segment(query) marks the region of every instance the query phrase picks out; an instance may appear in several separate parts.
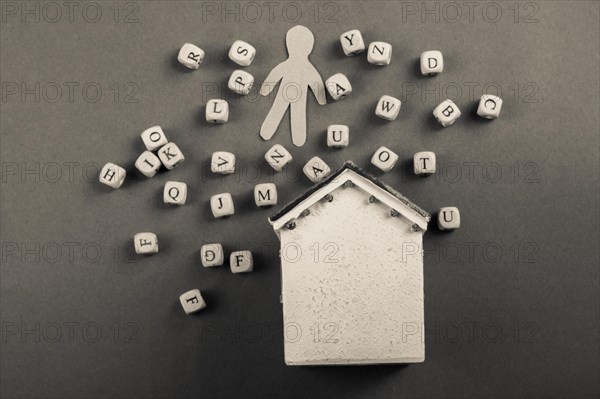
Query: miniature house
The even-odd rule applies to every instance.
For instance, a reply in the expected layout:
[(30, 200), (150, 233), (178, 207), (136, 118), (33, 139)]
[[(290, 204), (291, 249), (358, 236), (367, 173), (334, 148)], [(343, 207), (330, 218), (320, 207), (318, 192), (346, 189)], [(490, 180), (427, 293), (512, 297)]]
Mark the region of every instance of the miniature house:
[(341, 169), (321, 182), (269, 219), (282, 244), (280, 249), (282, 287), (281, 300), (283, 305), (285, 361), (287, 365), (325, 365), (403, 363), (423, 362), (424, 358), (424, 311), (422, 238), (431, 216), (384, 183), (347, 161)]

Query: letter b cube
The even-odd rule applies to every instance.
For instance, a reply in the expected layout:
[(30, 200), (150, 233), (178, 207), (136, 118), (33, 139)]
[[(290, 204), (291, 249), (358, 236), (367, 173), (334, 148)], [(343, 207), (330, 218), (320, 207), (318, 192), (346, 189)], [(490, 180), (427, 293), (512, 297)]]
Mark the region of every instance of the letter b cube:
[(450, 126), (461, 116), (461, 112), (454, 102), (448, 99), (439, 104), (434, 110), (433, 114), (439, 123), (444, 127)]

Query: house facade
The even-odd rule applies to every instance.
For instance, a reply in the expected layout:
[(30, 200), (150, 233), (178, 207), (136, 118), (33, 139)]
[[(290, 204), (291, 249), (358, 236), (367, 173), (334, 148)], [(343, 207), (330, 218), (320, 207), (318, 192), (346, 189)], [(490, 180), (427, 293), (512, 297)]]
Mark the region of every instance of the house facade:
[(281, 243), (281, 267), (285, 362), (289, 365), (324, 365), (402, 363), (422, 362), (424, 358), (424, 336), (421, 332), (424, 321), (423, 266), (423, 237), (430, 215), (376, 178), (348, 162), (340, 169), (269, 219)]

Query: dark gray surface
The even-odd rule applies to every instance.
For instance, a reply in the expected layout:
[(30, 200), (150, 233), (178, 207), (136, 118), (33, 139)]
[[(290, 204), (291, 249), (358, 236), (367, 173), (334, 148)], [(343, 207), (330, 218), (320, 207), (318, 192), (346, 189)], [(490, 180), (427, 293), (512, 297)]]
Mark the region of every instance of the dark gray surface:
[[(1, 107), (1, 309), (2, 331), (0, 391), (3, 397), (335, 397), (546, 397), (599, 395), (599, 296), (598, 263), (599, 6), (597, 2), (538, 2), (516, 3), (478, 3), (470, 16), (468, 6), (457, 2), (463, 16), (454, 23), (456, 8), (445, 3), (427, 3), (440, 14), (421, 17), (422, 3), (295, 2), (293, 7), (277, 1), (271, 22), (264, 2), (262, 17), (257, 19), (252, 7), (242, 3), (153, 1), (128, 3), (99, 2), (103, 14), (97, 23), (89, 22), (81, 15), (87, 3), (76, 2), (72, 23), (63, 4), (61, 18), (53, 23), (56, 9), (40, 8), (40, 22), (22, 11), (22, 2), (3, 2), (0, 30), (2, 98)], [(261, 156), (275, 142), (288, 147), (299, 164), (316, 154), (339, 166), (347, 158), (364, 167), (379, 144), (397, 151), (404, 163), (382, 178), (424, 209), (434, 213), (440, 206), (458, 206), (462, 213), (462, 229), (445, 235), (433, 228), (425, 235), (426, 362), (413, 366), (302, 368), (284, 366), (276, 238), (266, 220), (273, 211), (256, 210), (251, 201), (252, 185), (272, 179)], [(294, 22), (296, 8), (303, 12), (299, 22), (313, 30), (317, 42), (311, 59), (324, 78), (341, 71), (349, 77), (355, 92), (345, 100), (321, 107), (309, 99), (309, 138), (305, 148), (292, 148), (287, 120), (271, 142), (260, 141), (257, 131), (269, 107), (268, 100), (238, 100), (230, 94), (231, 118), (224, 126), (210, 126), (202, 120), (208, 81), (224, 86), (235, 65), (226, 58), (229, 45), (236, 39), (248, 40), (259, 52), (248, 70), (260, 84), (271, 68), (285, 58), (284, 35)], [(158, 123), (187, 156), (182, 167), (147, 180), (130, 167), (143, 147), (138, 133)], [(250, 275), (232, 275), (227, 267), (206, 270), (199, 264), (199, 246), (205, 241), (221, 241), (227, 249), (254, 248), (256, 268)], [(362, 30), (366, 41), (383, 40), (393, 44), (393, 62), (385, 68), (368, 65), (365, 56), (345, 58), (338, 43), (339, 34), (353, 27)], [(472, 116), (476, 103), (467, 89), (474, 86), (475, 98), (490, 81), (501, 87), (504, 104), (500, 119), (490, 123)], [(110, 161), (129, 165), (130, 177), (116, 192), (92, 181), (96, 166)], [(221, 179), (202, 170), (214, 150), (230, 150), (238, 156), (241, 173)], [(430, 113), (443, 97), (446, 90), (463, 111), (463, 116), (452, 128), (440, 129)], [(416, 179), (410, 172), (410, 157), (420, 149), (437, 152), (440, 171), (435, 177)], [(166, 180), (186, 181), (190, 188), (189, 203), (175, 210), (162, 206), (161, 191)], [(191, 73), (175, 63), (177, 50), (186, 40), (198, 44), (208, 53), (200, 69)], [(446, 63), (444, 74), (425, 80), (416, 71), (420, 51), (441, 49)], [(133, 256), (130, 243), (135, 232), (148, 230), (159, 234), (160, 253), (143, 259)], [(207, 203), (211, 194), (230, 191), (236, 202), (237, 215), (227, 220), (213, 220)], [(374, 104), (383, 93), (404, 99), (399, 119), (388, 124), (373, 117)], [(350, 147), (340, 152), (326, 149), (324, 131), (330, 123), (347, 123), (351, 130)], [(209, 307), (199, 315), (186, 317), (178, 302), (178, 295), (191, 288), (201, 288)], [(275, 177), (283, 205), (310, 186), (306, 179)], [(40, 97), (6, 93), (23, 82), (31, 87), (40, 82)], [(93, 81), (103, 89), (96, 103), (82, 96), (81, 88)], [(202, 13), (209, 7), (236, 9), (240, 18)], [(53, 103), (53, 82), (63, 87), (62, 96)], [(123, 101), (132, 87), (137, 88), (136, 103)], [(70, 100), (67, 81), (79, 84)], [(138, 22), (122, 23), (131, 10)], [(500, 20), (494, 23), (496, 5), (502, 8)], [(96, 247), (102, 250), (99, 261), (93, 262)], [(94, 19), (94, 9), (87, 7), (87, 19)], [(259, 165), (261, 177), (255, 178), (253, 165)], [(38, 166), (40, 173), (20, 173)], [(435, 91), (422, 99), (425, 87)], [(81, 176), (87, 165), (90, 179)], [(115, 85), (121, 89), (115, 102)], [(120, 12), (115, 23), (115, 3)]]

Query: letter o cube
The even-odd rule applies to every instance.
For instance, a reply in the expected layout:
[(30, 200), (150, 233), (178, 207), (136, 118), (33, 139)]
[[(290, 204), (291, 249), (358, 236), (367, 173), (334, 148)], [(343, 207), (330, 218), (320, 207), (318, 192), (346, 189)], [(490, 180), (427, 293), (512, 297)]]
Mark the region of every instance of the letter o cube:
[(426, 51), (421, 54), (420, 59), (421, 74), (425, 75), (435, 75), (443, 72), (444, 63), (442, 53), (439, 51)]
[(212, 196), (210, 200), (211, 209), (214, 217), (219, 218), (227, 217), (233, 215), (235, 212), (234, 206), (233, 199), (230, 193), (223, 193)]
[(181, 164), (185, 159), (185, 158), (181, 151), (175, 143), (171, 142), (165, 145), (158, 151), (158, 155), (162, 163), (168, 170), (172, 170)]
[(501, 110), (503, 101), (500, 97), (488, 94), (482, 95), (478, 106), (477, 113), (480, 116), (487, 119), (494, 119), (498, 118)]
[(126, 170), (116, 164), (112, 163), (108, 163), (103, 166), (100, 172), (99, 179), (100, 182), (113, 188), (113, 189), (117, 189), (121, 187), (125, 179), (126, 175)]
[(326, 80), (325, 84), (330, 95), (335, 101), (341, 100), (352, 93), (352, 87), (349, 81), (345, 75), (341, 73), (337, 73)]
[(436, 169), (436, 157), (434, 152), (428, 151), (422, 151), (414, 154), (413, 160), (414, 172), (416, 175), (427, 174), (431, 174), (435, 173)]
[(228, 84), (228, 88), (238, 94), (243, 95), (248, 95), (254, 83), (254, 77), (249, 73), (242, 70), (235, 70), (231, 75)]
[(223, 265), (224, 261), (224, 253), (222, 245), (219, 243), (212, 243), (208, 244), (202, 245), (201, 250), (201, 262), (204, 267), (210, 267), (219, 266)]
[(167, 181), (165, 184), (163, 192), (163, 200), (165, 204), (182, 205), (186, 204), (187, 194), (187, 184), (183, 182)]
[(235, 251), (230, 254), (230, 268), (232, 273), (245, 273), (253, 271), (253, 259), (251, 251), (244, 250), (242, 251)]
[(327, 164), (319, 157), (315, 156), (308, 161), (303, 168), (304, 173), (313, 183), (317, 183), (323, 179), (331, 173), (331, 170)]
[(461, 116), (461, 112), (454, 102), (448, 99), (441, 103), (434, 109), (433, 114), (439, 123), (444, 127), (450, 126)]
[(188, 291), (180, 296), (180, 302), (187, 316), (188, 315), (198, 312), (206, 307), (206, 304), (204, 300), (201, 295), (201, 292), (197, 289)]
[(396, 164), (399, 158), (399, 156), (395, 153), (383, 145), (382, 147), (378, 148), (372, 157), (371, 162), (372, 164), (384, 172), (390, 172)]
[(249, 66), (252, 62), (256, 54), (256, 50), (253, 46), (248, 43), (241, 40), (236, 40), (232, 45), (229, 51), (228, 55), (231, 60), (237, 64), (241, 66)]
[(254, 196), (255, 202), (258, 207), (269, 207), (277, 204), (278, 200), (277, 189), (275, 184), (271, 183), (264, 183), (260, 184), (257, 184), (254, 189)]
[(141, 133), (142, 140), (148, 151), (154, 151), (168, 143), (166, 136), (160, 126), (155, 126), (147, 129)]
[(149, 232), (142, 232), (134, 235), (134, 247), (137, 254), (154, 254), (159, 251), (158, 240), (156, 234)]
[(228, 120), (229, 112), (229, 108), (228, 104), (226, 100), (218, 99), (212, 99), (207, 102), (205, 112), (205, 117), (208, 122), (218, 124), (226, 123)]
[(440, 230), (449, 230), (458, 229), (460, 226), (460, 213), (457, 207), (441, 207), (438, 213), (438, 226)]
[(181, 48), (178, 54), (178, 61), (183, 65), (192, 70), (198, 69), (203, 60), (205, 54), (203, 50), (198, 47), (194, 45), (189, 43), (185, 43)]
[(369, 45), (367, 57), (368, 62), (375, 65), (384, 66), (390, 64), (392, 55), (392, 48), (391, 44), (384, 42), (373, 42)]

